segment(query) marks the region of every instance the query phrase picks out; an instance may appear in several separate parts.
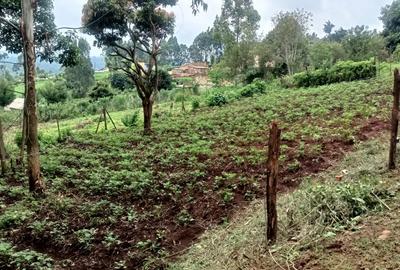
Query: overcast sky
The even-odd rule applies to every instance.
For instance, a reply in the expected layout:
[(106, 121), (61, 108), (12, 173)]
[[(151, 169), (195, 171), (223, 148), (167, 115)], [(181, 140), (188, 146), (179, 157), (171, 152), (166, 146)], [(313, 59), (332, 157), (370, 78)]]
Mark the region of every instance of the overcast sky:
[[(256, 9), (262, 17), (260, 25), (260, 34), (265, 34), (272, 29), (271, 17), (280, 11), (290, 11), (297, 8), (309, 11), (313, 14), (313, 25), (310, 32), (316, 32), (320, 37), (323, 33), (322, 29), (324, 23), (328, 20), (332, 21), (337, 27), (349, 28), (353, 26), (362, 24), (367, 25), (372, 29), (382, 30), (382, 26), (379, 19), (381, 8), (394, 0), (371, 0), (367, 1), (363, 0), (253, 0)], [(179, 0), (177, 6), (173, 8), (176, 18), (176, 27), (175, 31), (180, 43), (191, 44), (193, 40), (200, 32), (205, 30), (212, 25), (216, 15), (220, 13), (223, 0), (205, 0), (209, 6), (207, 12), (202, 12), (196, 16), (192, 14), (190, 6), (191, 0)], [(55, 0), (55, 10), (56, 22), (58, 26), (80, 26), (82, 8), (86, 0)], [(101, 50), (97, 49), (92, 49), (92, 55), (97, 55), (101, 54)]]

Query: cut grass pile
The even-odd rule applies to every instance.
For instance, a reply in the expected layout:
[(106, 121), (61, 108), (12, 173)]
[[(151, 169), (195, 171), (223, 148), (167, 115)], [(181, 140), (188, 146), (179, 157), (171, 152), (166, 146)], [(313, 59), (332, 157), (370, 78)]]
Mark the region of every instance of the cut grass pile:
[[(389, 225), (385, 227), (382, 216), (393, 215), (391, 210), (381, 215), (380, 211), (389, 209), (389, 205), (400, 201), (396, 194), (400, 188), (398, 181), (398, 171), (390, 173), (386, 171), (387, 153), (387, 141), (386, 137), (360, 144), (355, 152), (347, 155), (345, 159), (328, 171), (308, 179), (293, 193), (282, 195), (279, 199), (279, 238), (276, 245), (267, 249), (265, 243), (265, 215), (263, 203), (259, 201), (254, 202), (247, 210), (239, 214), (231, 224), (206, 232), (199, 242), (189, 249), (187, 253), (174, 264), (170, 266), (170, 270), (225, 269), (357, 269), (368, 266), (374, 266), (373, 261), (387, 270), (397, 268), (385, 268), (379, 255), (383, 253), (370, 250), (374, 246), (385, 246), (385, 243), (380, 243), (376, 234), (394, 227)], [(365, 236), (364, 219), (366, 214), (378, 216), (382, 224), (377, 228), (371, 227), (365, 228), (376, 233), (372, 238), (358, 238), (357, 248), (364, 255), (340, 252), (341, 247), (353, 245), (347, 236), (353, 231), (355, 235), (360, 234)], [(337, 180), (336, 176), (342, 174), (344, 169), (347, 173), (341, 181)], [(387, 266), (399, 265), (399, 261), (389, 262), (385, 260)], [(392, 256), (397, 256), (395, 247), (392, 242), (391, 247)], [(341, 233), (344, 230), (348, 232), (344, 238)], [(333, 253), (328, 249), (340, 249)], [(372, 242), (376, 244), (372, 245), (365, 244)], [(368, 254), (376, 254), (371, 258)], [(395, 224), (393, 219), (389, 224)], [(343, 264), (345, 258), (348, 262)]]

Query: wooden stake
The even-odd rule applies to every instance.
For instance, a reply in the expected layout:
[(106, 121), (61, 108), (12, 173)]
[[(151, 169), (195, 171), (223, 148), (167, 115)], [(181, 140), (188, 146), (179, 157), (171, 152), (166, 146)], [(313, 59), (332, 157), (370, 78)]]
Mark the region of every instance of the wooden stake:
[(114, 129), (118, 129), (117, 128), (109, 112), (108, 111), (107, 109), (106, 112), (110, 120), (114, 127)]
[(393, 96), (394, 98), (392, 111), (391, 130), (390, 152), (389, 157), (389, 169), (392, 170), (396, 168), (396, 157), (398, 129), (399, 119), (400, 87), (400, 77), (399, 70), (396, 68), (394, 72), (394, 79)]
[(278, 127), (277, 123), (273, 122), (270, 132), (268, 151), (267, 172), (266, 195), (267, 221), (266, 219), (267, 226), (267, 230), (266, 234), (267, 238), (267, 245), (272, 245), (276, 243), (277, 237), (277, 208), (276, 204), (277, 198), (277, 181), (279, 170), (279, 159), (280, 151), (281, 135), (281, 131)]
[(96, 134), (97, 134), (100, 126), (102, 116), (100, 115), (97, 126), (96, 130)]
[(103, 111), (103, 115), (105, 130), (107, 131), (108, 130), (107, 125), (107, 120), (106, 109), (104, 106)]

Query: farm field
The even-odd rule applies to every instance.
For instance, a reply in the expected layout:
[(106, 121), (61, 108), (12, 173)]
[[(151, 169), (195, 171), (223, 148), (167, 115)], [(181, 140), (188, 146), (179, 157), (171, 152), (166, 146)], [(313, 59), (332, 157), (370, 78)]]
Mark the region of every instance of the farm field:
[[(275, 84), (269, 85), (266, 93), (249, 98), (240, 97), (240, 89), (232, 87), (210, 90), (226, 95), (230, 101), (227, 105), (212, 108), (204, 106), (210, 93), (200, 95), (201, 107), (188, 113), (168, 114), (168, 108), (161, 106), (155, 112), (153, 134), (144, 138), (141, 128), (129, 129), (120, 127), (115, 131), (111, 129), (95, 135), (96, 117), (62, 122), (61, 126), (69, 127), (70, 131), (65, 141), (56, 143), (57, 130), (54, 124), (46, 124), (41, 141), (42, 174), (46, 180), (47, 190), (46, 198), (37, 198), (28, 193), (25, 176), (22, 172), (11, 178), (1, 180), (1, 205), (0, 224), (2, 241), (0, 247), (1, 256), (21, 265), (34, 263), (51, 268), (94, 269), (163, 269), (187, 248), (206, 230), (216, 225), (227, 224), (233, 216), (263, 194), (265, 175), (267, 133), (270, 123), (276, 120), (283, 129), (280, 192), (292, 191), (299, 185), (303, 177), (323, 171), (340, 159), (358, 143), (374, 137), (388, 127), (391, 98), (391, 78), (386, 70), (376, 79), (335, 84), (313, 88), (283, 89)], [(112, 113), (116, 124), (128, 112)], [(12, 143), (12, 133), (7, 140)]]

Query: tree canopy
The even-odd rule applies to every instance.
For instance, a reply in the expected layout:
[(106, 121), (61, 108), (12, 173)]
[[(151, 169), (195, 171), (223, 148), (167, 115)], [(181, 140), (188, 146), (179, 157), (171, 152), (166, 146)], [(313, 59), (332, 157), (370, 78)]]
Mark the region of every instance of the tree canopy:
[[(76, 65), (75, 59), (77, 52), (71, 48), (71, 44), (68, 38), (59, 33), (54, 22), (53, 4), (53, 0), (35, 0), (34, 19), (34, 35), (36, 54), (40, 59), (51, 62), (56, 61), (65, 66)], [(21, 1), (7, 0), (0, 0), (0, 45), (4, 47), (9, 53), (20, 54), (23, 50), (23, 45), (20, 27), (20, 19), (22, 15)]]
[(382, 8), (381, 15), (380, 19), (382, 20), (384, 26), (383, 35), (386, 39), (386, 44), (389, 50), (392, 52), (396, 49), (397, 46), (400, 42), (400, 0), (395, 0), (391, 4), (386, 6)]

